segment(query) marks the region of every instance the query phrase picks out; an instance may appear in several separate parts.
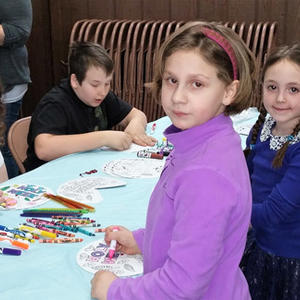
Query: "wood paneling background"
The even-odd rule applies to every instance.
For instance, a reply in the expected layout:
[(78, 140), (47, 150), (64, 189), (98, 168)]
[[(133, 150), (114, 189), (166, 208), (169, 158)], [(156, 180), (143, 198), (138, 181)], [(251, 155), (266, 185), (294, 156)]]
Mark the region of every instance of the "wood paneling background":
[(32, 82), (25, 97), (22, 109), (22, 115), (26, 116), (31, 114), (40, 98), (55, 84), (66, 75), (66, 68), (61, 61), (65, 61), (67, 57), (69, 36), (73, 25), (77, 20), (86, 18), (119, 19), (140, 19), (187, 20), (204, 19), (210, 21), (243, 21), (247, 22), (278, 21), (277, 41), (278, 45), (291, 43), (300, 40), (300, 0), (32, 0), (34, 20), (31, 36), (27, 44), (29, 52), (29, 61), (31, 72)]

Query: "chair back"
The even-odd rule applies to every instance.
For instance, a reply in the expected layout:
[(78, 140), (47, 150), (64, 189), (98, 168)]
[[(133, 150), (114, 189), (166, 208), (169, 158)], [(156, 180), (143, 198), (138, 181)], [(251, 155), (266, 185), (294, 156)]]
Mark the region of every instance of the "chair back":
[[(115, 70), (113, 74), (112, 89), (117, 95), (127, 101), (128, 103), (141, 110), (146, 114), (148, 121), (153, 121), (165, 115), (161, 105), (157, 99), (154, 99), (149, 89), (145, 88), (144, 83), (152, 82), (155, 63), (155, 59), (159, 49), (163, 41), (178, 28), (185, 24), (187, 21), (153, 20), (126, 20), (108, 19), (104, 20), (100, 19), (83, 19), (74, 23), (69, 40), (70, 45), (75, 41), (92, 41), (100, 44), (106, 49), (113, 59), (115, 64)], [(270, 51), (276, 44), (277, 22), (266, 22), (220, 22), (225, 26), (230, 28), (240, 36), (254, 54), (259, 68), (263, 65), (266, 58)], [(257, 92), (251, 101), (251, 106), (261, 107), (261, 102), (258, 93)], [(259, 80), (259, 73), (256, 79)]]
[(24, 167), (23, 163), (27, 156), (27, 150), (28, 146), (27, 141), (27, 137), (29, 129), (30, 122), (31, 120), (31, 116), (27, 117), (25, 117), (18, 120), (13, 123), (9, 130), (8, 135), (8, 146), (18, 166), (21, 173), (25, 173), (26, 171)]

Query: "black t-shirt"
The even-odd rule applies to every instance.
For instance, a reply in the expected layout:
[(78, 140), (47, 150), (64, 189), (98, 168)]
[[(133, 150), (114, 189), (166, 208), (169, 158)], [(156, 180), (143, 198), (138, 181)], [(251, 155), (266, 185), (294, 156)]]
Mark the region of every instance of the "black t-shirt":
[(34, 141), (38, 134), (45, 133), (59, 135), (88, 133), (97, 130), (109, 130), (115, 125), (121, 122), (128, 114), (132, 108), (129, 104), (116, 96), (113, 92), (110, 91), (99, 107), (91, 107), (82, 102), (77, 96), (71, 87), (68, 79), (63, 79), (60, 84), (49, 91), (41, 100), (33, 113), (28, 135), (28, 142), (27, 159), (23, 162), (27, 172), (41, 165), (46, 162), (37, 158), (34, 148)]

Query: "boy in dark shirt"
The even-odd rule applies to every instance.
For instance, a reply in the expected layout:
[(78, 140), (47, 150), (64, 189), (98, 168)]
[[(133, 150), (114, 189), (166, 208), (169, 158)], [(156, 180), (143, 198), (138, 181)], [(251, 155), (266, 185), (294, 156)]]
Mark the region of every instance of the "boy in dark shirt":
[[(62, 80), (59, 85), (50, 90), (41, 100), (33, 113), (28, 136), (28, 143), (27, 158), (24, 163), (27, 172), (47, 162), (71, 153), (90, 150), (103, 146), (107, 146), (113, 149), (122, 150), (128, 149), (132, 142), (145, 146), (153, 146), (157, 140), (145, 134), (147, 120), (145, 114), (117, 97), (110, 89), (113, 70), (113, 62), (103, 47), (98, 44), (89, 42), (76, 42), (71, 46), (69, 58), (69, 78)], [(110, 130), (113, 126), (119, 124), (123, 127), (124, 131)]]

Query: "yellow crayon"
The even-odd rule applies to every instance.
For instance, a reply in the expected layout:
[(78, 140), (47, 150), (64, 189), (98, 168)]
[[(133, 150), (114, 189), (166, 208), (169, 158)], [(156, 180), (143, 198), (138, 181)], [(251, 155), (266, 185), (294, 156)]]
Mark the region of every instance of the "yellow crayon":
[(55, 238), (58, 236), (54, 233), (42, 230), (28, 226), (24, 225), (20, 225), (19, 228), (21, 230), (22, 230), (34, 233), (41, 236), (49, 238)]

